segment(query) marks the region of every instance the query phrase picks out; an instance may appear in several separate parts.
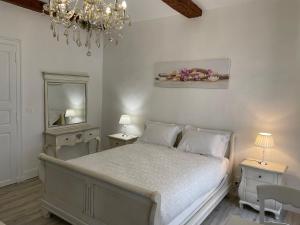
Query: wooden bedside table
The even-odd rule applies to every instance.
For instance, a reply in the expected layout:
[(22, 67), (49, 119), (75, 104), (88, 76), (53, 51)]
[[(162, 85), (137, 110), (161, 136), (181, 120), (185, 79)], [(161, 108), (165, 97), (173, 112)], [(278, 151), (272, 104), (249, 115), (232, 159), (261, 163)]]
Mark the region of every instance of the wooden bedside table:
[[(248, 205), (257, 210), (259, 210), (259, 201), (257, 197), (257, 185), (269, 184), (282, 185), (282, 175), (287, 171), (287, 166), (285, 165), (270, 162), (266, 165), (259, 164), (257, 160), (247, 159), (240, 164), (242, 172), (242, 177), (241, 182), (239, 187), (240, 207), (243, 208), (243, 205)], [(275, 214), (277, 220), (279, 218), (282, 208), (282, 204), (279, 203), (273, 200), (267, 200), (266, 202), (265, 211), (267, 211)]]
[(137, 141), (138, 137), (133, 135), (125, 135), (121, 133), (116, 134), (108, 135), (110, 146), (112, 148), (113, 148), (124, 145), (129, 144), (131, 144)]

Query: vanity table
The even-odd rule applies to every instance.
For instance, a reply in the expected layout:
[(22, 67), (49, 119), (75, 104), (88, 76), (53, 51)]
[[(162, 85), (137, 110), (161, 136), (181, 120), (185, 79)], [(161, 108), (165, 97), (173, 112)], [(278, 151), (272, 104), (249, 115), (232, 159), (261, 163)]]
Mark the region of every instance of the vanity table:
[(87, 143), (88, 145), (88, 151), (89, 155), (91, 153), (91, 149), (90, 144), (92, 140), (96, 140), (97, 142), (96, 152), (100, 151), (100, 135), (99, 128), (90, 126), (91, 125), (87, 125), (84, 127), (76, 128), (72, 128), (57, 130), (48, 131), (44, 132), (45, 140), (44, 151), (47, 155), (50, 148), (53, 152), (54, 157), (57, 157), (57, 152), (64, 146), (73, 146), (80, 143)]
[(86, 143), (88, 154), (95, 152), (91, 150), (91, 142), (95, 140), (96, 142), (96, 152), (100, 149), (100, 128), (98, 127), (87, 124), (87, 100), (88, 102), (87, 93), (87, 87), (89, 76), (87, 75), (74, 75), (50, 73), (43, 73), (44, 82), (45, 112), (44, 150), (44, 153), (52, 155), (57, 158), (58, 156), (58, 151), (65, 146), (75, 146), (81, 143)]

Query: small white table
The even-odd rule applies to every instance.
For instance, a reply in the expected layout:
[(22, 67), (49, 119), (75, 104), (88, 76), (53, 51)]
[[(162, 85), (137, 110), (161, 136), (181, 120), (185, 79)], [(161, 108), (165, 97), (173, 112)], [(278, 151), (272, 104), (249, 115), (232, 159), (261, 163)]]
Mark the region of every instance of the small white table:
[[(246, 159), (240, 164), (242, 172), (242, 177), (241, 182), (239, 188), (240, 207), (243, 208), (243, 205), (248, 205), (257, 210), (260, 208), (257, 193), (257, 186), (267, 184), (280, 185), (283, 183), (282, 178), (287, 169), (286, 165), (276, 163), (268, 162), (268, 165), (264, 165), (260, 164), (257, 160), (251, 159)], [(277, 219), (279, 218), (282, 208), (282, 204), (273, 200), (267, 200), (265, 203), (265, 211), (269, 212), (274, 213)]]
[(139, 136), (131, 135), (126, 135), (121, 133), (117, 133), (117, 134), (108, 135), (110, 146), (112, 148), (128, 144), (131, 144), (137, 141), (138, 137)]
[[(45, 140), (44, 151), (47, 155), (48, 148), (53, 150), (54, 157), (57, 157), (57, 152), (64, 146), (73, 146), (80, 143), (89, 143), (93, 140), (97, 140), (97, 144), (96, 151), (99, 151), (100, 147), (100, 129), (97, 127), (95, 127), (88, 125), (84, 126), (75, 128), (69, 128), (56, 130), (52, 130), (44, 132)], [(90, 155), (90, 145), (88, 148)]]

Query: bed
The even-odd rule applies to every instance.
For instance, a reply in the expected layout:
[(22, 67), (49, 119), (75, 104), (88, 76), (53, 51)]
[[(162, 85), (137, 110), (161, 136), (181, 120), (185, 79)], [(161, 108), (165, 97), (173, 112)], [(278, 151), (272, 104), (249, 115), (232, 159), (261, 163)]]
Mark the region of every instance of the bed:
[(53, 158), (44, 154), (40, 154), (43, 170), (42, 180), (43, 186), (42, 210), (45, 216), (52, 213), (75, 225), (193, 225), (200, 224), (228, 193), (231, 185), (231, 175), (234, 156), (234, 135), (231, 136), (226, 155), (227, 156), (222, 159), (178, 151), (179, 150), (155, 144), (139, 143), (123, 146), (110, 150), (66, 161)]

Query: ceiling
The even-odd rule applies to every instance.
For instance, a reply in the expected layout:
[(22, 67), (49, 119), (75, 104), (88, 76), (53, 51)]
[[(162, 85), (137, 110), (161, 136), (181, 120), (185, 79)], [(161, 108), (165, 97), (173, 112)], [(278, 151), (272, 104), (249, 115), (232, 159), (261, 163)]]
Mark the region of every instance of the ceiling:
[[(128, 11), (133, 21), (140, 21), (166, 17), (171, 16), (179, 14), (163, 2), (160, 0), (126, 0), (128, 4)], [(204, 10), (213, 9), (215, 8), (229, 6), (235, 4), (239, 4), (250, 1), (252, 0), (194, 0), (194, 2), (198, 5)], [(49, 1), (48, 0), (42, 0), (40, 1), (47, 2)], [(112, 0), (107, 0), (110, 1), (114, 1)]]
[[(179, 14), (163, 2), (160, 0), (126, 0), (128, 3), (128, 10), (131, 17), (133, 21), (137, 21), (148, 20), (159, 18), (167, 17), (170, 16)], [(252, 0), (194, 0), (194, 2), (198, 5), (204, 10), (214, 9), (215, 8), (229, 6), (235, 4), (241, 4)]]

